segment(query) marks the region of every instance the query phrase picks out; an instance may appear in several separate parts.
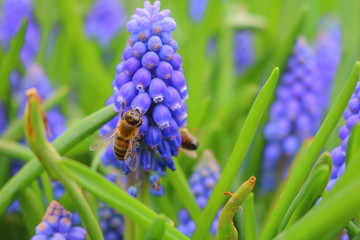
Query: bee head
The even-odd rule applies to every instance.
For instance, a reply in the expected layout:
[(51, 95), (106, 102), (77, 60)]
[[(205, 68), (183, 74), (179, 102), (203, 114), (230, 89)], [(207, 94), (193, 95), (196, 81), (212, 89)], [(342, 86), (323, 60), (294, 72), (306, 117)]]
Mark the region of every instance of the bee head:
[(142, 115), (138, 109), (134, 109), (136, 110), (131, 110), (127, 112), (126, 112), (124, 117), (127, 122), (138, 127), (140, 127), (142, 124)]

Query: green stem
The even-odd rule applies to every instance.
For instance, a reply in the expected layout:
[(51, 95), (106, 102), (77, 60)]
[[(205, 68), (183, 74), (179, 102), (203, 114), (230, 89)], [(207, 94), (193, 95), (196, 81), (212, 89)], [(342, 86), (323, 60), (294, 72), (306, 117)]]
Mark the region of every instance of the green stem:
[(30, 89), (27, 93), (28, 100), (25, 112), (25, 128), (26, 138), (31, 148), (38, 158), (42, 165), (53, 179), (59, 180), (67, 191), (72, 199), (88, 232), (92, 239), (103, 239), (102, 232), (97, 220), (90, 208), (79, 186), (76, 185), (74, 181), (66, 176), (57, 165), (57, 163), (61, 157), (51, 144), (47, 140), (45, 133), (44, 112), (42, 108), (41, 101), (35, 89)]
[[(90, 135), (97, 130), (97, 129), (110, 120), (118, 113), (113, 110), (113, 105), (110, 105), (89, 116), (76, 125), (69, 129), (62, 135), (53, 142), (54, 147), (60, 154), (64, 154), (85, 138)], [(0, 193), (0, 215), (3, 214), (6, 209), (9, 205), (15, 198), (16, 193), (20, 190), (25, 189), (33, 181), (40, 175), (43, 170), (40, 164), (35, 157), (29, 162), (13, 177), (1, 188)]]
[(1, 153), (11, 158), (17, 159), (22, 161), (27, 162), (31, 160), (33, 156), (32, 152), (26, 147), (23, 145), (16, 142), (0, 139), (0, 153)]
[(254, 201), (254, 194), (250, 193), (248, 197), (246, 199), (244, 203), (243, 210), (243, 221), (244, 239), (247, 240), (256, 240), (257, 238), (256, 224), (255, 220)]

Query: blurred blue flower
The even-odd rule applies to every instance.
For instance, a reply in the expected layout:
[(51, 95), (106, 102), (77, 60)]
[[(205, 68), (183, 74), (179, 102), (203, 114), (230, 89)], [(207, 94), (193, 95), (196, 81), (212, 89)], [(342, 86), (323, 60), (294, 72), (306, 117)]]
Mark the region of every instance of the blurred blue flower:
[(299, 38), (294, 47), (292, 56), (289, 57), (285, 71), (281, 78), (276, 93), (276, 99), (271, 106), (269, 120), (264, 129), (264, 135), (267, 143), (264, 150), (264, 156), (262, 168), (261, 188), (266, 191), (273, 190), (286, 173), (289, 166), (303, 141), (307, 138), (315, 135), (321, 123), (324, 111), (324, 92), (323, 88), (330, 88), (331, 84), (324, 85), (323, 79), (318, 78), (316, 59), (311, 47), (307, 43), (304, 38)]
[[(100, 222), (100, 226), (101, 226), (104, 237), (105, 240), (123, 240), (124, 222), (124, 217), (115, 210), (111, 208), (104, 203), (100, 201), (100, 206), (98, 211)], [(106, 178), (110, 181), (121, 187), (123, 183), (123, 179), (118, 172), (114, 172), (107, 175)], [(128, 188), (128, 193), (134, 197), (136, 197), (137, 193), (137, 188), (133, 187)]]
[[(202, 210), (205, 207), (212, 192), (215, 186), (219, 179), (220, 175), (220, 168), (216, 161), (213, 160), (212, 153), (209, 151), (205, 151), (204, 154), (203, 160), (196, 166), (189, 180), (189, 184), (194, 195), (197, 203)], [(183, 208), (178, 214), (179, 224), (176, 228), (190, 239), (196, 228), (195, 222), (191, 218), (187, 210)], [(220, 209), (217, 214), (211, 226), (210, 233), (215, 236), (217, 228), (217, 224), (221, 209)], [(209, 158), (209, 154), (211, 154)]]
[(105, 47), (109, 45), (113, 39), (120, 31), (125, 21), (125, 15), (123, 7), (120, 1), (114, 0), (96, 0), (93, 4), (86, 18), (85, 25), (85, 31), (88, 37), (94, 38), (98, 41), (101, 46)]
[(252, 65), (255, 59), (254, 40), (254, 34), (252, 31), (248, 30), (240, 30), (235, 33), (234, 38), (234, 57), (236, 74), (239, 76), (249, 67)]
[(20, 57), (24, 65), (26, 66), (33, 62), (36, 56), (40, 43), (40, 31), (33, 14), (33, 8), (31, 0), (4, 0), (2, 3), (1, 15), (0, 20), (0, 41), (2, 46), (4, 50), (8, 50), (11, 41), (18, 31), (24, 18), (28, 19), (28, 23), (25, 36), (25, 42), (20, 54)]
[(208, 4), (208, 0), (190, 0), (188, 1), (189, 9), (189, 13), (191, 20), (197, 23), (201, 22), (204, 16), (206, 8), (207, 8)]
[(36, 228), (36, 234), (30, 240), (44, 240), (57, 239), (78, 240), (85, 240), (87, 233), (85, 229), (81, 227), (72, 227), (72, 214), (73, 213), (69, 212), (56, 201), (52, 201), (47, 208), (45, 216), (44, 215), (43, 220)]
[[(124, 113), (130, 109), (137, 109), (142, 115), (142, 124), (139, 128), (139, 134), (144, 134), (137, 149), (141, 168), (144, 172), (153, 170), (162, 175), (167, 167), (175, 171), (175, 166), (171, 156), (177, 156), (181, 141), (179, 128), (186, 126), (187, 108), (184, 101), (188, 98), (186, 83), (182, 67), (182, 59), (176, 52), (178, 47), (176, 41), (172, 37), (172, 33), (176, 28), (176, 23), (170, 16), (170, 10), (160, 11), (160, 2), (156, 1), (152, 6), (147, 0), (142, 9), (138, 8), (127, 24), (127, 29), (131, 34), (128, 44), (123, 53), (122, 60), (116, 68), (117, 72), (113, 82), (114, 94), (107, 102), (108, 105), (114, 103), (116, 111), (121, 112), (124, 105)], [(111, 165), (122, 169), (126, 174), (130, 172), (130, 168), (122, 161), (117, 160), (113, 153), (112, 145), (104, 154), (102, 160), (105, 165)], [(115, 128), (119, 120), (119, 115), (101, 128), (100, 134), (104, 134)]]
[(338, 135), (342, 141), (341, 145), (338, 146), (332, 150), (330, 154), (332, 158), (333, 164), (332, 172), (326, 189), (329, 191), (334, 185), (340, 177), (344, 172), (346, 167), (346, 161), (345, 163), (347, 147), (351, 132), (352, 128), (358, 123), (360, 122), (360, 81), (359, 81), (345, 111), (343, 115), (346, 122), (346, 124), (339, 129)]
[[(322, 80), (325, 86), (331, 85), (336, 75), (337, 69), (341, 59), (342, 51), (342, 36), (341, 32), (340, 23), (335, 19), (330, 17), (326, 17), (322, 19), (319, 27), (319, 31), (316, 39), (315, 46), (315, 50), (317, 65), (319, 76)], [(323, 105), (326, 107), (329, 103), (331, 88), (327, 87), (322, 88), (324, 92)]]
[(6, 122), (8, 121), (7, 116), (6, 105), (4, 103), (0, 102), (0, 134), (3, 134), (5, 131), (8, 123)]

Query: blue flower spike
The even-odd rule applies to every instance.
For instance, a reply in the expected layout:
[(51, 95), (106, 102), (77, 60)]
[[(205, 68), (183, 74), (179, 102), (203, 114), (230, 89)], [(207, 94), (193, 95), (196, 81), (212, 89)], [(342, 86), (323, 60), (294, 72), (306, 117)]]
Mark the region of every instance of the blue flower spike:
[(54, 200), (49, 204), (42, 222), (36, 227), (36, 234), (30, 240), (52, 240), (56, 239), (63, 240), (61, 239), (68, 240), (85, 240), (87, 233), (85, 229), (81, 227), (72, 227), (72, 213), (64, 209), (58, 202)]
[[(206, 205), (211, 194), (220, 176), (220, 168), (214, 157), (213, 153), (209, 150), (205, 150), (202, 159), (195, 168), (194, 171), (189, 180), (189, 183), (192, 191), (195, 196), (196, 202), (202, 210)], [(196, 228), (195, 222), (191, 218), (187, 210), (183, 208), (178, 214), (179, 224), (176, 228), (190, 239)], [(215, 236), (217, 228), (218, 219), (221, 211), (220, 209), (211, 226), (210, 230), (212, 235)]]
[(313, 50), (307, 43), (305, 39), (300, 37), (296, 42), (291, 56), (289, 57), (285, 71), (281, 78), (276, 93), (276, 99), (273, 103), (270, 109), (270, 118), (264, 129), (264, 134), (267, 144), (264, 150), (264, 155), (260, 185), (264, 191), (269, 191), (274, 190), (278, 183), (286, 174), (289, 166), (302, 143), (306, 138), (314, 136), (320, 126), (326, 106), (324, 100), (331, 86), (331, 82), (326, 82), (324, 78), (318, 78), (319, 74), (317, 67), (317, 59)]
[(333, 162), (333, 166), (331, 175), (326, 189), (329, 191), (335, 184), (344, 172), (346, 167), (346, 162), (345, 162), (348, 143), (352, 129), (356, 124), (360, 122), (360, 81), (359, 81), (352, 96), (349, 101), (348, 106), (343, 115), (346, 122), (346, 124), (340, 128), (338, 134), (342, 142), (341, 144), (333, 149), (330, 154), (332, 158)]
[(240, 30), (235, 33), (234, 38), (234, 58), (236, 74), (239, 76), (248, 68), (254, 63), (255, 59), (254, 38), (254, 33), (250, 30)]
[[(171, 33), (176, 29), (176, 21), (170, 17), (170, 10), (160, 11), (160, 1), (155, 1), (152, 6), (149, 1), (145, 1), (144, 8), (137, 8), (126, 25), (131, 35), (122, 56), (122, 61), (116, 68), (117, 73), (113, 82), (114, 94), (108, 104), (114, 103), (116, 111), (120, 112), (137, 108), (142, 115), (143, 124), (139, 129), (141, 136), (137, 149), (140, 165), (136, 170), (153, 171), (162, 174), (168, 168), (176, 170), (172, 157), (177, 155), (181, 145), (179, 128), (186, 126), (187, 117), (185, 100), (188, 98), (186, 82), (182, 67), (182, 58), (176, 53), (178, 46)], [(112, 152), (112, 145), (104, 154), (102, 158), (104, 164), (121, 168), (126, 174), (132, 171), (127, 165), (116, 159)], [(115, 128), (121, 116), (117, 116), (114, 121), (110, 122), (101, 129), (102, 135)]]

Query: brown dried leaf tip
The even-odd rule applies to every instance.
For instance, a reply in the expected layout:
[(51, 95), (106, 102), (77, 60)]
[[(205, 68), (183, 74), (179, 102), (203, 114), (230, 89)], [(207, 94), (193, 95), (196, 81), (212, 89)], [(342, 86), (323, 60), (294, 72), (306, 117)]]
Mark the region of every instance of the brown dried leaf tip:
[(37, 103), (40, 108), (42, 116), (43, 124), (44, 122), (45, 129), (49, 136), (51, 135), (49, 128), (48, 122), (47, 118), (46, 113), (43, 108), (42, 101), (41, 97), (40, 97), (36, 88), (31, 88), (26, 91), (27, 101), (27, 109), (28, 113), (26, 115), (27, 127), (28, 125), (27, 130), (28, 132), (30, 137), (33, 138), (34, 136), (34, 131), (33, 126), (31, 122), (31, 113), (32, 107), (30, 107), (30, 101), (33, 101)]
[(248, 182), (252, 183), (250, 184), (255, 184), (256, 182), (256, 177), (255, 176), (251, 176), (248, 180)]

